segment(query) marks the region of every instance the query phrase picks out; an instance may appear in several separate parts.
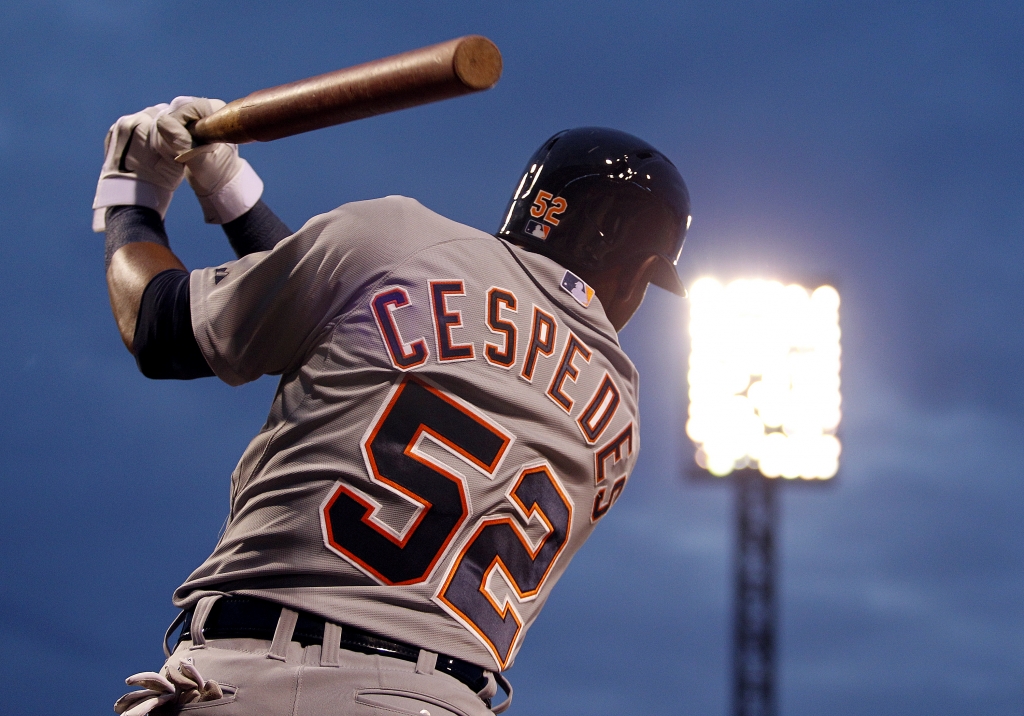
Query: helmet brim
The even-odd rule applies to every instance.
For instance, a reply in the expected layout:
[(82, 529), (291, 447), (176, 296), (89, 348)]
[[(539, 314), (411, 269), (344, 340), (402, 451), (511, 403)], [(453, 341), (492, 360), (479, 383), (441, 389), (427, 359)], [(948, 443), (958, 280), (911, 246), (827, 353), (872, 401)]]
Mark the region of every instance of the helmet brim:
[(650, 282), (655, 285), (681, 297), (687, 297), (687, 292), (683, 283), (679, 277), (675, 266), (670, 259), (662, 255), (658, 255), (651, 268), (652, 274)]

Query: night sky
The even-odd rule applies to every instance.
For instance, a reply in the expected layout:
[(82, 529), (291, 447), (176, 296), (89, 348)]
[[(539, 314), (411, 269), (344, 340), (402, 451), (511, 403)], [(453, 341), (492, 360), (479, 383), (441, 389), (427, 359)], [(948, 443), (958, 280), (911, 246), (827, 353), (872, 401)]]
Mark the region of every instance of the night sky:
[[(227, 510), (229, 473), (266, 416), (276, 379), (233, 389), (212, 379), (184, 383), (146, 381), (121, 344), (106, 300), (102, 237), (89, 229), (105, 131), (117, 117), (184, 93), (234, 99), (252, 91), (470, 33), (485, 34), (504, 52), (504, 77), (492, 91), (241, 150), (267, 183), (264, 199), (292, 228), (345, 202), (401, 193), (452, 219), (493, 232), (526, 159), (545, 138), (567, 126), (604, 125), (640, 135), (674, 160), (690, 187), (694, 219), (680, 265), (683, 278), (753, 276), (836, 286), (842, 295), (843, 457), (834, 485), (782, 489), (780, 704), (784, 716), (1019, 714), (1024, 710), (1024, 541), (1022, 537), (1024, 438), (1024, 111), (1024, 6), (1019, 3), (803, 2), (510, 2), (234, 3), (137, 0), (0, 1), (0, 329), (0, 641), (4, 649), (0, 712), (7, 714), (107, 714), (131, 673), (160, 667), (160, 635), (174, 615), (170, 593), (210, 553)], [(685, 437), (687, 303), (654, 288), (621, 339), (641, 373), (643, 452), (628, 487), (558, 585), (509, 674), (517, 694), (510, 714), (726, 714), (733, 495), (726, 485), (688, 482), (694, 451)], [(220, 263), (233, 256), (220, 229), (203, 224), (198, 204), (184, 185), (167, 216), (172, 246), (190, 268)]]

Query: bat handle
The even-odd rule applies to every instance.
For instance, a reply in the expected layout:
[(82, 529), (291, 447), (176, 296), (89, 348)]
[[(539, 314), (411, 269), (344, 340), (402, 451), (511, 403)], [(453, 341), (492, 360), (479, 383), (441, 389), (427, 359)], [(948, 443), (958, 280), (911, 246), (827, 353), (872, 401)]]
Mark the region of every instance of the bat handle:
[[(206, 142), (197, 138), (193, 132), (193, 143), (192, 148), (175, 156), (175, 161), (179, 163), (184, 164), (193, 158), (201, 154), (207, 153), (215, 150), (217, 139), (210, 142)], [(196, 122), (194, 121), (187, 124), (186, 127), (191, 132)]]

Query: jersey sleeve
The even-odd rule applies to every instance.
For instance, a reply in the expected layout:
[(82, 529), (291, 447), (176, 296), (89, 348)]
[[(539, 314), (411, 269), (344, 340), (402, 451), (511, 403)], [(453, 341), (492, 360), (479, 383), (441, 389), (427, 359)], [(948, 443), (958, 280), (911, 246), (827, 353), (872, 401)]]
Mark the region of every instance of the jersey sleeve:
[(196, 340), (210, 368), (226, 383), (237, 386), (266, 374), (285, 374), (298, 368), (325, 337), (352, 300), (382, 278), (414, 247), (401, 246), (391, 239), (406, 207), (396, 198), (346, 205), (310, 220), (301, 230), (279, 242), (272, 250), (254, 253), (221, 265), (193, 271), (190, 278), (192, 324)]

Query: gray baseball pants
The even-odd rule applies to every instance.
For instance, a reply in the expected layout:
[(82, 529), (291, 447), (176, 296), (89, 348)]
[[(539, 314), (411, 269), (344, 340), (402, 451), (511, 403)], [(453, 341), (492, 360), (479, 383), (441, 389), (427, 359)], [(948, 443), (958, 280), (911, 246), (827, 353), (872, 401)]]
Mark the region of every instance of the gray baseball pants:
[(160, 709), (159, 714), (210, 716), (493, 716), (480, 697), (493, 697), (498, 690), (492, 674), (483, 693), (476, 695), (465, 685), (447, 674), (433, 671), (437, 655), (422, 649), (417, 663), (340, 649), (341, 626), (326, 624), (324, 646), (312, 645), (304, 647), (291, 640), (297, 614), (284, 608), (272, 641), (243, 638), (206, 640), (201, 633), (214, 597), (199, 602), (193, 615), (191, 630), (194, 639), (182, 641), (166, 661), (170, 670), (189, 657), (204, 678), (218, 681), (224, 692), (223, 699)]

